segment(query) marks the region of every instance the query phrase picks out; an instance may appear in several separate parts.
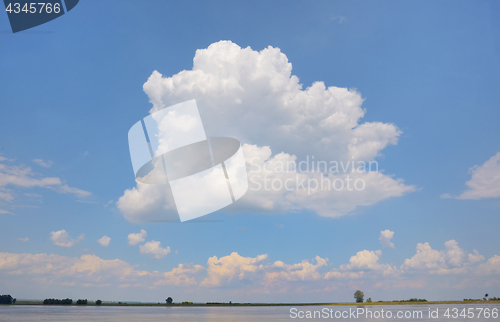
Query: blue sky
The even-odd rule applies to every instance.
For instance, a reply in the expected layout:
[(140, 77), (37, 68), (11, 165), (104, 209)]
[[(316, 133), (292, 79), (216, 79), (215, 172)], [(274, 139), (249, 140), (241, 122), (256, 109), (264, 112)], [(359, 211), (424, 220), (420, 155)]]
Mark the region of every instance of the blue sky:
[[(103, 2), (82, 0), (70, 13), (41, 26), (12, 35), (6, 14), (0, 16), (0, 116), (0, 151), (2, 171), (22, 180), (22, 169), (32, 168), (28, 178), (60, 178), (60, 183), (27, 187), (0, 179), (2, 191), (11, 195), (0, 200), (0, 250), (4, 257), (0, 264), (0, 292), (20, 298), (70, 297), (90, 299), (160, 301), (171, 295), (175, 300), (206, 301), (351, 301), (353, 292), (358, 288), (374, 299), (388, 300), (415, 297), (434, 299), (480, 298), (485, 294), (500, 295), (499, 172), (500, 131), (499, 127), (500, 7), (496, 2), (399, 2), (395, 1), (347, 2), (194, 2), (138, 1)], [(207, 215), (211, 222), (174, 224), (146, 222), (134, 223), (126, 219), (116, 201), (135, 185), (126, 136), (130, 127), (150, 112), (152, 95), (142, 88), (156, 69), (166, 79), (184, 70), (191, 71), (196, 52), (212, 45), (212, 52), (224, 58), (226, 48), (249, 48), (257, 53), (270, 46), (285, 54), (304, 91), (315, 82), (354, 90), (364, 99), (361, 108), (367, 112), (357, 122), (379, 122), (396, 126), (401, 132), (396, 143), (384, 145), (375, 158), (386, 176), (402, 180), (406, 189), (400, 196), (378, 197), (369, 206), (359, 206), (336, 217), (321, 215), (305, 201), (297, 209), (285, 208), (267, 212), (243, 207)], [(273, 155), (283, 152), (303, 157), (302, 147), (315, 143), (312, 133), (295, 151), (281, 149), (291, 145), (284, 140), (248, 135), (252, 140), (239, 139), (244, 143), (271, 147)], [(139, 249), (149, 241), (159, 241), (168, 254), (157, 260)], [(457, 199), (467, 188), (473, 166), (479, 166), (475, 183), (480, 187), (475, 198)], [(51, 238), (51, 232), (65, 230), (75, 242), (71, 247), (59, 247)], [(217, 260), (228, 259), (230, 277), (219, 275), (207, 261), (215, 255)], [(108, 268), (89, 272), (73, 268), (86, 260), (103, 263)], [(438, 253), (425, 253), (434, 259), (415, 258), (417, 243), (427, 243)], [(392, 231), (395, 248), (381, 246), (378, 238), (384, 230)], [(128, 234), (148, 231), (144, 241), (134, 247), (127, 244)], [(49, 263), (72, 268), (71, 273), (54, 270), (35, 272)], [(205, 99), (194, 94), (172, 91), (171, 98)], [(171, 272), (181, 264), (188, 268), (183, 279)], [(325, 277), (332, 271), (364, 276)], [(96, 242), (105, 235), (112, 239), (106, 248)], [(55, 254), (61, 257), (32, 259), (34, 254)], [(452, 249), (461, 258), (455, 262), (446, 251)], [(277, 268), (276, 260), (297, 267)], [(29, 267), (18, 264), (19, 258), (29, 258)], [(380, 273), (390, 267), (398, 269), (393, 275)], [(316, 265), (328, 257), (327, 264), (312, 268), (302, 263)], [(232, 41), (234, 47), (222, 47), (220, 40)], [(17, 258), (13, 267), (5, 265), (8, 258)], [(33, 281), (31, 287), (20, 285), (25, 278)], [(470, 261), (476, 249), (482, 258)], [(146, 274), (124, 274), (129, 269)], [(44, 161), (48, 167), (38, 165), (35, 158)], [(300, 265), (303, 275), (294, 274)]]

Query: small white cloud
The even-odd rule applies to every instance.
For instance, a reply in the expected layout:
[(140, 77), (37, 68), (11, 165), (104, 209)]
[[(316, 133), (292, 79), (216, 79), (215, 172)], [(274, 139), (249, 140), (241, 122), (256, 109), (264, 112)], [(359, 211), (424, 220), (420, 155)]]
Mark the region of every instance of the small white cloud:
[(381, 264), (378, 262), (382, 254), (381, 250), (372, 251), (364, 250), (363, 251), (359, 251), (356, 255), (351, 257), (348, 264), (339, 266), (341, 270), (374, 270), (387, 271), (395, 269), (387, 264)]
[[(226, 286), (235, 280), (241, 280), (245, 279), (248, 280), (256, 277), (255, 274), (264, 269), (263, 262), (268, 259), (268, 255), (266, 254), (259, 255), (255, 257), (244, 257), (235, 252), (234, 252), (229, 255), (218, 258), (215, 256), (209, 258), (207, 262), (207, 275), (205, 279), (201, 281), (200, 286), (205, 287), (215, 287)], [(284, 262), (280, 262), (285, 266)], [(266, 277), (269, 281), (270, 277)]]
[(54, 244), (61, 247), (65, 247), (67, 248), (71, 247), (75, 244), (82, 240), (83, 240), (84, 236), (83, 234), (81, 235), (76, 239), (74, 239), (70, 238), (69, 234), (63, 229), (64, 230), (54, 231), (56, 232), (53, 231), (50, 233), (51, 237), (50, 237)]
[(161, 247), (161, 243), (158, 241), (154, 241), (154, 240), (139, 246), (140, 252), (141, 254), (145, 254), (151, 257), (151, 258), (159, 260), (168, 255), (171, 251), (170, 247), (163, 248)]
[(331, 16), (331, 20), (338, 23), (339, 24), (343, 24), (347, 19), (347, 17), (343, 16)]
[[(315, 256), (316, 264), (313, 263), (308, 260), (304, 260), (300, 263), (292, 264), (286, 264), (281, 261), (277, 261), (271, 265), (271, 270), (276, 269), (279, 271), (277, 273), (276, 271), (266, 272), (265, 278), (268, 282), (287, 281), (312, 281), (321, 279), (322, 275), (318, 271), (322, 266), (327, 266), (328, 262), (328, 258), (322, 258), (319, 256)], [(261, 259), (267, 259), (267, 255), (266, 257)]]
[(127, 238), (128, 240), (128, 244), (131, 246), (135, 246), (140, 243), (144, 241), (145, 241), (145, 237), (147, 237), (147, 232), (143, 229), (141, 229), (140, 233), (133, 233), (129, 234)]
[(54, 162), (49, 160), (45, 161), (41, 159), (34, 159), (33, 162), (42, 167), (49, 168), (54, 164)]
[(67, 186), (69, 185), (63, 184), (65, 185), (58, 186), (54, 188), (53, 189), (60, 193), (68, 194), (72, 194), (78, 196), (76, 197), (82, 198), (89, 197), (92, 193), (87, 191), (72, 187)]
[(9, 214), (13, 215), (14, 214), (6, 210), (0, 209), (0, 214)]
[(29, 238), (27, 237), (23, 238), (19, 238), (17, 239), (18, 241), (27, 242), (29, 241)]
[(477, 200), (485, 198), (496, 198), (500, 197), (500, 152), (497, 153), (482, 165), (472, 167), (469, 171), (472, 175), (470, 180), (465, 183), (469, 189), (463, 192), (457, 199), (470, 199)]
[(111, 204), (113, 203), (113, 200), (108, 201), (106, 204), (104, 204), (105, 209), (106, 208)]
[(418, 243), (416, 249), (416, 253), (411, 259), (406, 259), (401, 267), (401, 269), (407, 270), (412, 269), (436, 269), (440, 267), (444, 263), (444, 259), (442, 255), (439, 251), (432, 249), (429, 243), (425, 242), (426, 243)]
[(380, 236), (379, 239), (380, 243), (382, 246), (383, 247), (395, 248), (395, 245), (390, 241), (393, 237), (394, 236), (394, 232), (389, 230), (385, 230), (380, 232)]
[(458, 242), (454, 240), (449, 240), (444, 243), (445, 249), (441, 251), (432, 249), (428, 242), (417, 244), (416, 253), (412, 258), (406, 259), (401, 267), (401, 269), (405, 271), (414, 270), (425, 270), (432, 274), (437, 274), (441, 275), (448, 274), (463, 274), (468, 272), (472, 264), (483, 260), (484, 256), (480, 255), (475, 249), (472, 254), (467, 252), (458, 246)]
[(439, 198), (444, 199), (450, 199), (454, 197), (452, 195), (448, 193), (445, 193), (439, 196), (441, 197)]
[(110, 242), (111, 238), (105, 235), (106, 236), (104, 236), (98, 240), (97, 241), (100, 245), (104, 247), (108, 247)]

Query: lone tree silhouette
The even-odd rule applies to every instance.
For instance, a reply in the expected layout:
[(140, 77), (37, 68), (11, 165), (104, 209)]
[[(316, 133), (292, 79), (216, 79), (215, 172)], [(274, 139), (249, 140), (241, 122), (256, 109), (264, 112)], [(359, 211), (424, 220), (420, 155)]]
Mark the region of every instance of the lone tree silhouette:
[(361, 303), (363, 302), (364, 294), (362, 291), (358, 290), (354, 293), (354, 298), (356, 299), (356, 303)]
[(173, 303), (173, 299), (170, 297), (169, 296), (166, 300), (167, 305), (168, 304), (172, 304)]

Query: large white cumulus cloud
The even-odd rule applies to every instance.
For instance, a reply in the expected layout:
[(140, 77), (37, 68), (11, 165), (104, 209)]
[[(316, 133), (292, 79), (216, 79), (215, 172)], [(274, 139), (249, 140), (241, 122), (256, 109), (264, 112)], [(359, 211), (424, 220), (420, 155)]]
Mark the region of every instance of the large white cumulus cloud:
[[(363, 99), (357, 90), (331, 86), (327, 88), (323, 82), (316, 82), (304, 89), (297, 76), (292, 75), (292, 65), (279, 48), (268, 47), (259, 52), (248, 47), (244, 49), (229, 41), (221, 41), (196, 51), (192, 70), (185, 70), (169, 77), (154, 71), (143, 87), (153, 106), (150, 113), (187, 100), (196, 99), (207, 135), (236, 137), (244, 144), (244, 153), (248, 166), (253, 158), (258, 157), (253, 163), (274, 163), (280, 160), (303, 160), (308, 156), (314, 156), (316, 160), (359, 161), (370, 161), (375, 159), (386, 146), (397, 144), (401, 132), (394, 124), (377, 122), (360, 122), (366, 111), (361, 107)], [(285, 189), (250, 191), (232, 208), (238, 211), (264, 211), (271, 212), (307, 209), (324, 216), (338, 217), (354, 211), (358, 206), (371, 205), (391, 197), (396, 197), (415, 190), (413, 186), (405, 185), (402, 180), (380, 172), (351, 174), (365, 181), (367, 187), (361, 191), (326, 191), (318, 189), (312, 193), (299, 190), (289, 191)], [(161, 187), (138, 184), (135, 188), (126, 191), (116, 205), (129, 221), (159, 220), (157, 214), (165, 212), (167, 217), (175, 207), (168, 192), (163, 191)], [(298, 175), (292, 171), (285, 174), (275, 174), (281, 181)], [(320, 179), (317, 173), (298, 174), (304, 179)], [(330, 179), (345, 179), (346, 173), (340, 174), (329, 174)], [(264, 180), (260, 176), (255, 181)]]
[(153, 105), (152, 112), (186, 100), (196, 99), (201, 112), (207, 134), (212, 136), (223, 135), (236, 137), (245, 142), (263, 146), (269, 146), (278, 152), (284, 151), (302, 157), (305, 153), (324, 159), (349, 160), (372, 160), (388, 145), (397, 143), (400, 131), (395, 125), (376, 122), (359, 124), (366, 111), (361, 108), (363, 99), (358, 91), (332, 86), (327, 88), (323, 82), (316, 82), (304, 90), (297, 76), (292, 75), (292, 65), (279, 48), (268, 47), (259, 52), (248, 47), (242, 48), (229, 41), (220, 41), (197, 51), (193, 61), (193, 69), (183, 71), (171, 77), (165, 77), (155, 70), (143, 87)]

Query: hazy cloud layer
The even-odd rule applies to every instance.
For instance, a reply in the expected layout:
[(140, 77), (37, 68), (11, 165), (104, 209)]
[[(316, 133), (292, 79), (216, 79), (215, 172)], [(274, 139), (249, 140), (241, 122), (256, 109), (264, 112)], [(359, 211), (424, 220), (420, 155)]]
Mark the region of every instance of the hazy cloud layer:
[[(53, 190), (59, 193), (68, 194), (72, 194), (80, 198), (86, 198), (92, 195), (90, 192), (80, 189), (68, 186), (59, 177), (45, 177), (44, 175), (34, 172), (31, 167), (26, 166), (22, 164), (19, 165), (7, 164), (5, 162), (11, 163), (15, 161), (4, 157), (0, 157), (0, 170), (0, 204), (3, 202), (12, 203), (16, 197), (16, 191), (20, 189), (45, 188)], [(45, 163), (41, 160), (35, 158), (34, 162), (40, 164), (49, 165), (49, 163)], [(35, 196), (40, 197), (39, 195), (31, 193), (25, 193), (26, 196)]]
[[(485, 258), (476, 251), (469, 252), (459, 247), (455, 239), (446, 242), (442, 250), (432, 249), (429, 243), (419, 243), (413, 256), (405, 260), (399, 269), (394, 264), (382, 262), (383, 254), (381, 250), (363, 250), (352, 256), (346, 263), (332, 268), (328, 258), (319, 256), (296, 263), (286, 263), (279, 260), (272, 262), (267, 254), (253, 256), (242, 256), (237, 251), (222, 257), (211, 256), (204, 265), (190, 263), (180, 264), (166, 272), (139, 270), (135, 267), (119, 259), (108, 260), (92, 255), (84, 255), (79, 258), (55, 255), (0, 253), (0, 282), (6, 278), (17, 279), (45, 285), (50, 284), (81, 287), (94, 286), (114, 288), (127, 288), (133, 286), (148, 289), (159, 287), (177, 287), (191, 289), (227, 289), (248, 294), (280, 294), (288, 292), (330, 292), (339, 287), (352, 288), (362, 284), (364, 289), (388, 288), (392, 289), (413, 288), (421, 288), (432, 283), (440, 282), (439, 287), (476, 287), (490, 283), (500, 276), (500, 255), (494, 255), (485, 262)], [(141, 252), (157, 259), (164, 258), (170, 251), (170, 247), (163, 248), (159, 242), (153, 241), (141, 245)]]

